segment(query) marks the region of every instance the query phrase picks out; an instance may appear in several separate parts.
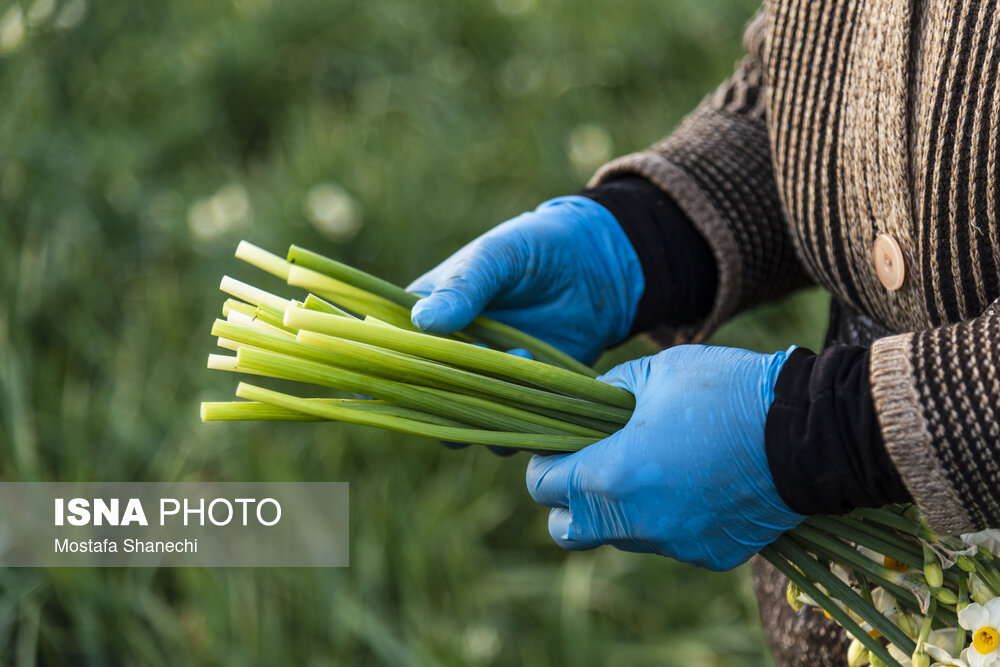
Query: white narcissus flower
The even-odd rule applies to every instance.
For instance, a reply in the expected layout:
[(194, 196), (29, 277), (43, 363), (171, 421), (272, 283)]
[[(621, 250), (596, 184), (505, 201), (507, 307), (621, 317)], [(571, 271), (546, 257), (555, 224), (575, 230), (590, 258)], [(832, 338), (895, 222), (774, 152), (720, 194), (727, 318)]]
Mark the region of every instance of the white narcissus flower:
[(1000, 598), (994, 598), (983, 605), (976, 603), (970, 604), (959, 612), (958, 616), (959, 624), (964, 628), (972, 632), (972, 646), (966, 654), (966, 658), (970, 667), (988, 667), (994, 665), (1000, 655), (997, 650), (1000, 645)]
[[(935, 661), (931, 667), (970, 667), (963, 650), (961, 658), (955, 658), (944, 647), (954, 647), (957, 630), (953, 629), (934, 630), (930, 633), (924, 644), (925, 651)], [(888, 644), (889, 654), (903, 667), (912, 667), (913, 663), (910, 655), (906, 654), (893, 644)]]
[(962, 653), (960, 658), (952, 657), (949, 652), (937, 646), (925, 644), (925, 648), (927, 652), (935, 661), (931, 667), (971, 667), (967, 661), (967, 655), (970, 649), (965, 649)]
[(981, 546), (985, 548), (995, 555), (1000, 555), (1000, 530), (996, 529), (990, 529), (974, 533), (969, 533), (961, 535), (962, 541), (970, 545)]

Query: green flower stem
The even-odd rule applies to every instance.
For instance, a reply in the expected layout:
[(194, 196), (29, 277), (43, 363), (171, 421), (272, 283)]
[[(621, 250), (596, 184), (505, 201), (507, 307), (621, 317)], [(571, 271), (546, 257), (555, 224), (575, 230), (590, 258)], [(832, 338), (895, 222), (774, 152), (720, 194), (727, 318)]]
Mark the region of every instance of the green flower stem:
[[(921, 563), (916, 569), (923, 570), (926, 560), (922, 544), (918, 544), (906, 540), (891, 532), (847, 516), (842, 516), (835, 519), (852, 528), (862, 531), (883, 542), (891, 545), (907, 553), (912, 549), (915, 558), (918, 548), (920, 554), (919, 558)], [(957, 587), (960, 575), (952, 570), (944, 570), (943, 575), (945, 582)], [(904, 562), (911, 563), (899, 559), (895, 559)]]
[[(953, 655), (958, 656), (965, 647), (966, 637), (966, 630), (956, 623), (954, 626), (956, 630), (956, 635)], [(959, 585), (957, 609), (967, 604), (969, 600), (966, 577), (961, 577)]]
[(924, 555), (922, 545), (916, 542), (907, 540), (899, 536), (893, 530), (885, 530), (885, 525), (876, 525), (847, 516), (840, 516), (833, 519), (853, 529), (863, 532), (904, 552), (911, 553), (919, 559), (921, 569), (924, 564)]
[(526, 430), (532, 432), (560, 434), (565, 433), (588, 437), (594, 442), (604, 439), (608, 435), (599, 431), (559, 420), (501, 403), (460, 392), (444, 390), (428, 387), (423, 387), (424, 391), (437, 396), (442, 400), (466, 405), (477, 410), (489, 410), (519, 420), (524, 423), (533, 424), (541, 430)]
[[(510, 432), (562, 435), (566, 431), (542, 425), (514, 415), (509, 411), (483, 400), (398, 382), (300, 358), (254, 348), (241, 348), (237, 354), (237, 367), (269, 374), (274, 377), (335, 388), (388, 401), (396, 404), (452, 419), (477, 427)], [(588, 445), (601, 438), (578, 436)]]
[(922, 570), (923, 564), (922, 554), (917, 554), (904, 550), (893, 544), (871, 534), (850, 523), (843, 521), (843, 517), (819, 516), (812, 516), (806, 522), (817, 528), (864, 546), (918, 570)]
[(236, 299), (230, 298), (223, 303), (222, 312), (223, 317), (228, 317), (230, 311), (238, 312), (252, 318), (256, 312), (256, 307), (252, 305)]
[(496, 348), (504, 350), (519, 348), (527, 350), (535, 360), (567, 369), (587, 378), (596, 378), (599, 374), (588, 366), (568, 355), (552, 345), (510, 326), (489, 318), (479, 316), (461, 332), (475, 339), (487, 343)]
[[(518, 348), (527, 349), (537, 361), (556, 365), (591, 378), (597, 377), (595, 371), (549, 344), (514, 328), (484, 317), (479, 317), (462, 331), (473, 338), (501, 350)], [(294, 245), (289, 248), (288, 257), (289, 262), (326, 275), (346, 284), (352, 285), (391, 302), (409, 311), (421, 297), (411, 293), (391, 283), (360, 270), (303, 248)]]
[(214, 354), (210, 354), (208, 358), (207, 368), (211, 370), (217, 370), (231, 372), (240, 372), (254, 374), (266, 377), (271, 377), (263, 373), (255, 373), (247, 371), (240, 371), (237, 367), (236, 363), (237, 359), (235, 356), (231, 356)]
[(920, 526), (907, 518), (888, 509), (863, 508), (859, 508), (853, 511), (851, 515), (861, 519), (881, 524), (885, 526), (916, 537), (920, 532)]
[(821, 548), (827, 556), (839, 562), (846, 567), (860, 573), (882, 585), (890, 585), (895, 586), (893, 579), (899, 573), (872, 560), (846, 544), (835, 536), (827, 534), (803, 524), (789, 533), (793, 538), (803, 543)]
[(294, 335), (297, 331), (284, 325), (283, 320), (284, 311), (279, 311), (271, 307), (267, 304), (261, 304), (256, 309), (254, 313), (254, 317), (275, 327)]
[(922, 651), (925, 643), (930, 633), (937, 608), (937, 600), (932, 597), (928, 611), (924, 618), (914, 651)]
[(616, 423), (572, 413), (540, 407), (535, 405), (493, 396), (481, 393), (481, 397), (504, 403), (553, 418), (583, 426), (600, 432), (606, 436), (621, 430), (624, 424), (620, 422)]
[(1000, 579), (989, 565), (977, 558), (973, 558), (976, 568), (976, 573), (980, 578), (984, 582), (994, 595), (1000, 596)]
[(451, 386), (412, 372), (405, 368), (398, 368), (386, 363), (372, 363), (366, 359), (315, 347), (293, 339), (287, 339), (278, 334), (216, 319), (212, 329), (212, 334), (245, 346), (274, 352), (351, 370), (368, 375), (372, 375), (421, 384), (447, 390)]
[[(253, 401), (236, 401), (232, 402), (204, 402), (201, 406), (201, 421), (241, 421), (245, 420), (266, 421), (329, 421), (327, 418)], [(310, 398), (305, 400), (316, 403), (337, 406), (347, 409), (375, 414), (395, 416), (438, 425), (465, 428), (465, 424), (418, 411), (374, 400)]]
[(308, 309), (346, 317), (354, 318), (354, 316), (332, 304), (315, 295), (310, 293), (303, 302), (304, 307)]
[(303, 288), (361, 315), (369, 315), (397, 327), (412, 331), (419, 331), (411, 322), (408, 310), (382, 298), (330, 277), (299, 266), (292, 266), (289, 272), (288, 281), (289, 286)]
[(258, 306), (265, 303), (278, 310), (283, 311), (288, 307), (290, 301), (228, 276), (223, 276), (219, 286), (221, 291), (248, 303)]
[(348, 265), (296, 245), (291, 245), (288, 251), (287, 257), (288, 263), (310, 269), (358, 288), (408, 309), (420, 298), (416, 295), (412, 294), (390, 282)]
[[(454, 384), (446, 382), (447, 374), (430, 374), (423, 372), (422, 360), (401, 354), (335, 339), (349, 345), (326, 347), (313, 346), (305, 342), (319, 339), (304, 336), (302, 341), (288, 340), (280, 335), (228, 322), (217, 320), (212, 329), (213, 334), (245, 346), (300, 358), (375, 376), (415, 383), (429, 392), (442, 389), (454, 390)], [(575, 423), (581, 420), (578, 416), (561, 413), (546, 415), (514, 405), (509, 405), (463, 392), (457, 393), (451, 391), (439, 395), (441, 399), (464, 404), (494, 413), (504, 414), (519, 420), (517, 424), (531, 432), (535, 430), (550, 433), (568, 433), (590, 437), (595, 442), (610, 434), (606, 428), (596, 429), (586, 424)], [(275, 377), (286, 377), (271, 371), (266, 373), (246, 367), (221, 366), (217, 364), (211, 368), (240, 372), (247, 372)], [(514, 389), (525, 391), (517, 394), (526, 400), (535, 400), (535, 394), (547, 393), (511, 384)], [(599, 412), (609, 408), (580, 400), (592, 411)], [(553, 394), (547, 394), (558, 400), (558, 405), (577, 400)], [(485, 383), (494, 379), (471, 374)], [(541, 429), (531, 429), (526, 423), (534, 424)], [(236, 358), (221, 357), (228, 362)]]
[(806, 550), (814, 552), (842, 565), (885, 589), (892, 594), (900, 605), (915, 613), (920, 613), (920, 604), (913, 592), (895, 583), (892, 579), (899, 574), (872, 561), (849, 546), (845, 545), (833, 536), (823, 534), (817, 530), (815, 535), (804, 526), (800, 526), (789, 533), (790, 537), (803, 545)]
[[(807, 577), (788, 561), (772, 544), (763, 548), (760, 552), (761, 556), (767, 560), (777, 569), (830, 614), (837, 623), (860, 641), (870, 651), (877, 656), (889, 667), (902, 667), (880, 643), (869, 635), (838, 605), (831, 598), (825, 594)], [(801, 567), (800, 563), (796, 562), (797, 566)]]
[(621, 410), (591, 401), (575, 398), (498, 379), (429, 360), (307, 330), (301, 330), (296, 338), (299, 342), (312, 347), (327, 350), (351, 357), (410, 371), (417, 376), (437, 381), (456, 388), (505, 398), (525, 404), (612, 421), (621, 417)]
[(419, 333), (393, 329), (299, 308), (286, 309), (285, 325), (370, 344), (513, 379), (519, 382), (530, 382), (578, 397), (621, 408), (621, 418), (627, 421), (635, 404), (633, 395), (624, 389), (600, 382), (572, 371), (497, 351)]
[[(778, 553), (801, 568), (804, 574), (823, 586), (852, 610), (890, 641), (906, 653), (911, 655), (915, 648), (914, 642), (884, 616), (871, 606), (849, 586), (838, 578), (826, 567), (815, 560), (792, 540), (783, 536), (772, 544)], [(832, 614), (832, 609), (826, 609)]]
[(285, 259), (242, 239), (235, 250), (235, 257), (253, 266), (284, 280), (287, 280), (290, 265)]
[(589, 444), (589, 439), (578, 436), (543, 435), (496, 431), (486, 431), (473, 428), (463, 428), (444, 426), (388, 415), (375, 414), (334, 405), (314, 403), (309, 400), (284, 394), (241, 382), (236, 391), (238, 397), (308, 414), (312, 414), (327, 419), (375, 427), (433, 439), (469, 444), (490, 445), (537, 451), (555, 451), (574, 452)]

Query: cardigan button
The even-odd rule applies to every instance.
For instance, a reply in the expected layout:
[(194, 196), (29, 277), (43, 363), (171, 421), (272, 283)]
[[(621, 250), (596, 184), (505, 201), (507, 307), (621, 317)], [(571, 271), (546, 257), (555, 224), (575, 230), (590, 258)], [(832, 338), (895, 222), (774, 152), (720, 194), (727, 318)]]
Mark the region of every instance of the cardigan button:
[(881, 283), (887, 290), (894, 291), (899, 290), (905, 280), (905, 263), (901, 248), (893, 237), (886, 234), (880, 234), (875, 240), (873, 248), (873, 256), (876, 272)]

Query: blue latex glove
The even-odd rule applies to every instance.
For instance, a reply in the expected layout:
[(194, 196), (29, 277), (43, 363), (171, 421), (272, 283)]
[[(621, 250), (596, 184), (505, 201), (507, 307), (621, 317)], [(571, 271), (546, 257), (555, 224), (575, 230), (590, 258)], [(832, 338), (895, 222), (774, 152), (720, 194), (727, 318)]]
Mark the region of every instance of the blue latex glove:
[(778, 495), (767, 462), (764, 444), (765, 415), (774, 399), (773, 387), (788, 352), (766, 355), (733, 348), (686, 345), (622, 364), (598, 379), (633, 392), (637, 404), (632, 418), (621, 431), (574, 454), (531, 458), (527, 471), (527, 485), (534, 500), (550, 507), (549, 531), (555, 541), (567, 549), (582, 550), (608, 543), (626, 551), (657, 553), (713, 570), (726, 570), (738, 565), (806, 517), (791, 511)]
[(632, 245), (608, 209), (582, 196), (568, 196), (544, 202), (536, 210), (509, 220), (469, 243), (431, 271), (414, 281), (407, 290), (426, 296), (412, 308), (412, 321), (419, 329), (443, 335), (465, 327), (481, 313), (540, 338), (585, 363), (592, 363), (605, 347), (625, 339), (629, 332), (645, 285), (640, 264)]

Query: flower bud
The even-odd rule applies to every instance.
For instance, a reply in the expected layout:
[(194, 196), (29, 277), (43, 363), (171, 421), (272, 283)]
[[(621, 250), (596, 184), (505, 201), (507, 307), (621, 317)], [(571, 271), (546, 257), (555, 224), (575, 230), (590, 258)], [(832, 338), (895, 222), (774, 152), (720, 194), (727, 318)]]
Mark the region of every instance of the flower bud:
[(990, 600), (995, 597), (989, 588), (977, 575), (973, 574), (970, 577), (970, 596), (974, 602), (984, 605)]
[(937, 562), (925, 564), (923, 572), (926, 580), (930, 588), (940, 588), (943, 584), (943, 572), (941, 564)]
[(874, 654), (870, 654), (869, 658), (871, 667), (887, 667), (886, 663), (880, 658)]
[(800, 598), (801, 590), (795, 583), (790, 581), (786, 588), (786, 600), (792, 609), (797, 612), (804, 606), (804, 602)]
[(913, 667), (930, 667), (930, 657), (924, 650), (919, 650), (912, 655), (911, 660)]
[(919, 633), (920, 629), (918, 624), (914, 621), (912, 617), (904, 613), (900, 613), (897, 618), (896, 625), (908, 636), (915, 639)]
[(870, 652), (861, 642), (856, 639), (850, 643), (847, 655), (848, 667), (861, 667), (870, 664)]
[(943, 570), (940, 561), (931, 549), (924, 543), (923, 550), (924, 569), (923, 569), (925, 580), (931, 588), (940, 588), (943, 584)]
[(933, 588), (932, 592), (935, 598), (941, 603), (947, 605), (954, 605), (958, 600), (957, 596), (954, 591), (947, 588)]
[(975, 565), (973, 561), (967, 556), (963, 555), (959, 555), (956, 562), (959, 568), (964, 571), (970, 573), (975, 571)]

